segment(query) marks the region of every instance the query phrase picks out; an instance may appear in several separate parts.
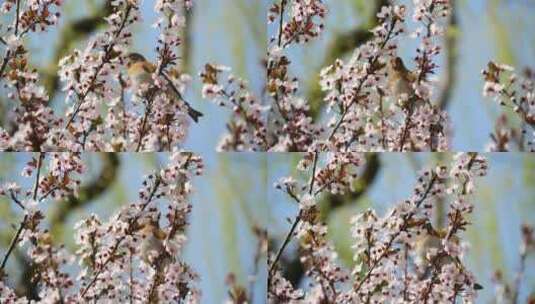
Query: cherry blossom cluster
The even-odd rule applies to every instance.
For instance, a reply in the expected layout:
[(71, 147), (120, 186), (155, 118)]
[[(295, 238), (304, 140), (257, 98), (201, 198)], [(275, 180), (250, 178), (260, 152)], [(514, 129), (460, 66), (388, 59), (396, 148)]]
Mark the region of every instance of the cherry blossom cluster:
[(18, 299), (18, 297), (15, 292), (15, 291), (10, 288), (1, 280), (0, 281), (0, 301), (2, 301), (2, 303), (12, 303), (17, 304), (21, 303), (25, 303), (29, 302), (24, 298), (25, 299)]
[(195, 122), (202, 114), (192, 108), (183, 97), (190, 76), (179, 70), (177, 50), (183, 43), (182, 38), (183, 30), (186, 25), (185, 17), (193, 2), (189, 0), (155, 1), (155, 9), (160, 16), (154, 25), (160, 34), (156, 49), (158, 60), (153, 67), (150, 63), (139, 70), (148, 73), (141, 84), (125, 71), (130, 59), (133, 34), (132, 29), (135, 24), (141, 22), (140, 0), (119, 0), (111, 2), (113, 12), (106, 19), (107, 29), (91, 38), (84, 49), (76, 49), (70, 54), (60, 60), (58, 74), (69, 106), (65, 113), (56, 115), (49, 104), (48, 93), (39, 84), (39, 75), (28, 64), (27, 52), (22, 44), (22, 37), (30, 31), (43, 30), (56, 23), (59, 15), (52, 10), (62, 1), (24, 1), (24, 6), (19, 8), (21, 1), (6, 1), (2, 7), (3, 11), (12, 12), (14, 5), (19, 16), (7, 30), (9, 35), (1, 36), (0, 42), (6, 46), (6, 55), (1, 66), (0, 78), (6, 81), (5, 87), (11, 91), (7, 96), (19, 104), (13, 109), (12, 128), (0, 129), (0, 146), (2, 150), (61, 151), (174, 151), (184, 142), (189, 126), (188, 114)]
[(282, 48), (276, 46), (269, 50), (268, 73), (267, 86), (266, 90), (273, 100), (273, 105), (270, 109), (269, 114), (270, 128), (269, 126), (270, 140), (270, 146), (269, 150), (281, 152), (284, 151), (299, 151), (320, 150), (314, 147), (316, 139), (321, 137), (325, 130), (321, 127), (315, 124), (310, 114), (310, 106), (306, 100), (295, 95), (298, 90), (298, 80), (289, 74), (289, 68), (290, 62), (287, 56), (283, 52)]
[[(32, 186), (25, 190), (17, 183), (4, 184), (0, 190), (0, 195), (5, 196), (21, 209), (24, 216), (20, 223), (7, 251), (4, 256), (0, 268), (0, 279), (1, 283), (0, 294), (3, 303), (30, 303), (25, 297), (18, 298), (6, 284), (7, 274), (5, 270), (8, 260), (17, 246), (25, 249), (31, 262), (38, 269), (39, 276), (32, 279), (39, 280), (39, 296), (43, 303), (58, 303), (64, 296), (66, 291), (74, 287), (74, 281), (66, 271), (67, 266), (74, 262), (74, 257), (66, 251), (63, 245), (54, 246), (51, 234), (44, 227), (43, 221), (45, 217), (44, 209), (47, 201), (56, 201), (66, 196), (75, 195), (80, 184), (80, 175), (86, 170), (79, 155), (67, 153), (54, 153), (48, 154), (40, 153), (28, 161), (22, 171), (22, 176), (30, 178), (35, 174), (35, 180)], [(44, 162), (48, 160), (48, 167)]]
[[(121, 82), (122, 77), (120, 68), (132, 39), (130, 28), (135, 22), (140, 20), (139, 5), (136, 1), (115, 1), (111, 4), (115, 7), (113, 13), (106, 18), (108, 25), (106, 31), (91, 39), (84, 50), (76, 49), (73, 53), (63, 58), (59, 64), (59, 73), (63, 88), (66, 93), (66, 101), (70, 106), (66, 114), (67, 120), (51, 140), (51, 145), (63, 148), (69, 151), (91, 150), (102, 151), (114, 151), (123, 149), (121, 140), (117, 139), (110, 143), (112, 147), (104, 146), (109, 143), (103, 139), (108, 126), (113, 130), (120, 124), (113, 122), (113, 115), (109, 120), (111, 125), (106, 126), (100, 112), (103, 105), (109, 105), (113, 111), (113, 105), (120, 104), (124, 108), (124, 86)], [(121, 113), (125, 119), (121, 121), (124, 125), (123, 134), (128, 135), (127, 126), (132, 125), (133, 121), (128, 123), (129, 114)]]
[(269, 151), (305, 151), (314, 150), (313, 144), (323, 131), (320, 127), (316, 126), (310, 116), (310, 106), (305, 99), (296, 96), (299, 85), (297, 78), (289, 74), (290, 61), (283, 51), (293, 44), (306, 43), (319, 36), (324, 27), (323, 22), (327, 12), (325, 4), (321, 1), (281, 1), (280, 4), (273, 4), (268, 15), (268, 24), (276, 25), (274, 36), (269, 40), (267, 59), (267, 76), (266, 91), (273, 100), (269, 114), (270, 128), (270, 144)]
[[(279, 3), (275, 3), (270, 7), (268, 15), (268, 23), (274, 23), (278, 18), (280, 30), (278, 33), (277, 46), (283, 48), (293, 43), (305, 43), (319, 36), (324, 27), (323, 23), (327, 10), (325, 4), (320, 0), (301, 0), (291, 1), (283, 0)], [(287, 17), (287, 21), (283, 19)]]
[[(381, 217), (372, 208), (358, 214), (351, 220), (352, 230), (355, 267), (350, 271), (341, 266), (337, 258), (337, 254), (327, 237), (327, 225), (320, 223), (315, 191), (306, 191), (313, 188), (314, 181), (301, 186), (291, 178), (282, 180), (278, 187), (285, 190), (300, 206), (300, 212), (279, 252), (270, 259), (269, 299), (274, 303), (357, 303), (432, 303), (453, 302), (460, 299), (464, 302), (472, 303), (482, 287), (464, 264), (464, 256), (467, 246), (462, 240), (462, 233), (469, 225), (468, 217), (474, 210), (469, 196), (473, 193), (476, 178), (484, 176), (488, 169), (487, 160), (477, 153), (457, 154), (450, 166), (440, 165), (434, 169), (421, 171), (412, 196), (396, 204)], [(299, 289), (284, 278), (277, 264), (286, 245), (292, 237), (299, 239), (299, 256), (307, 278), (307, 289)], [(432, 218), (437, 204), (449, 203), (445, 227), (434, 227)], [(320, 171), (312, 164), (312, 176), (319, 177)], [(299, 194), (298, 189), (305, 189), (306, 195)], [(349, 162), (358, 167), (360, 163)], [(356, 159), (361, 156), (352, 155)]]
[[(40, 273), (36, 278), (39, 288), (40, 303), (130, 302), (134, 303), (200, 303), (200, 291), (194, 286), (198, 276), (180, 256), (187, 238), (184, 233), (188, 225), (188, 218), (192, 208), (189, 197), (193, 190), (191, 179), (203, 173), (203, 164), (201, 158), (191, 153), (175, 152), (170, 157), (169, 163), (159, 170), (146, 176), (136, 202), (126, 205), (105, 221), (93, 213), (75, 224), (77, 250), (73, 253), (68, 252), (62, 245), (58, 246), (45, 228), (43, 206), (46, 202), (62, 200), (62, 193), (75, 196), (80, 174), (85, 168), (79, 155), (70, 153), (48, 154), (41, 153), (38, 157), (31, 160), (23, 170), (23, 175), (35, 175), (35, 186), (25, 191), (15, 184), (3, 185), (0, 195), (7, 197), (24, 210), (24, 217), (0, 268), (0, 298), (3, 303), (30, 303), (26, 298), (17, 296), (9, 286), (7, 273), (4, 268), (13, 249), (18, 246), (24, 249)], [(49, 189), (52, 181), (57, 185), (55, 190)], [(48, 158), (49, 162), (48, 169), (43, 164)]]
[[(56, 24), (60, 15), (57, 11), (56, 13), (57, 8), (63, 4), (63, 0), (36, 0), (23, 2), (18, 0), (6, 0), (0, 7), (0, 13), (7, 14), (11, 12), (15, 13), (14, 21), (6, 28), (9, 35), (6, 39), (2, 37), (3, 43), (9, 41), (14, 43), (14, 45), (21, 43), (19, 42), (13, 42), (21, 39), (25, 33), (43, 31), (48, 27)], [(9, 42), (8, 45), (13, 46)]]
[(59, 122), (51, 109), (47, 107), (49, 97), (43, 86), (39, 85), (39, 74), (29, 65), (29, 52), (23, 44), (23, 38), (29, 33), (43, 31), (57, 23), (60, 15), (57, 11), (63, 2), (56, 0), (32, 1), (9, 0), (1, 4), (0, 13), (5, 14), (13, 14), (14, 16), (8, 26), (0, 29), (6, 32), (0, 32), (0, 47), (5, 47), (5, 53), (0, 64), (0, 82), (9, 101), (18, 101), (13, 110), (14, 114), (8, 127), (0, 129), (0, 144), (1, 150), (13, 150), (17, 151), (36, 150), (46, 142), (49, 131), (58, 126)]
[(418, 86), (414, 89), (420, 97), (426, 99), (430, 99), (430, 84), (422, 81), (426, 81), (429, 74), (434, 74), (438, 66), (433, 60), (442, 50), (435, 40), (438, 36), (442, 36), (445, 31), (440, 22), (447, 18), (450, 13), (450, 7), (449, 0), (414, 0), (415, 6), (413, 16), (413, 20), (419, 24), (413, 35), (416, 37), (421, 38), (421, 42), (416, 51), (417, 53), (415, 60), (418, 67)]
[[(115, 300), (121, 302), (132, 299), (136, 302), (158, 302), (167, 303), (181, 301), (194, 303), (199, 300), (200, 294), (193, 284), (198, 276), (179, 256), (187, 237), (183, 233), (188, 223), (187, 219), (192, 207), (187, 198), (192, 191), (191, 178), (202, 173), (203, 165), (200, 158), (190, 153), (176, 153), (171, 156), (169, 164), (158, 172), (147, 176), (139, 193), (139, 201), (125, 206), (110, 218), (108, 222), (102, 223), (96, 216), (78, 223), (77, 232), (78, 253), (82, 263), (82, 271), (78, 278), (82, 283), (78, 298), (83, 301), (100, 300)], [(160, 200), (165, 202), (164, 208), (158, 208)], [(161, 233), (161, 245), (155, 238)], [(161, 222), (166, 224), (165, 228), (159, 229)], [(164, 215), (161, 210), (166, 210)]]
[(503, 64), (496, 63), (491, 61), (482, 72), (485, 82), (483, 90), (483, 96), (492, 98), (498, 102), (500, 106), (511, 110), (517, 115), (521, 122), (521, 126), (517, 128), (513, 126), (505, 114), (501, 115), (496, 122), (495, 131), (491, 136), (492, 142), (489, 147), (489, 151), (499, 151), (504, 152), (516, 149), (522, 151), (535, 152), (535, 72), (528, 68), (520, 75), (514, 72), (514, 68)]
[(218, 151), (266, 151), (268, 140), (267, 136), (266, 111), (260, 100), (249, 90), (247, 82), (230, 74), (229, 68), (222, 66), (211, 64), (206, 64), (200, 75), (203, 85), (202, 94), (203, 98), (209, 99), (220, 106), (230, 108), (233, 113), (230, 120), (227, 124), (227, 128), (228, 132), (223, 136), (217, 148)]
[[(352, 219), (356, 267), (352, 272), (357, 278), (348, 294), (353, 301), (369, 301), (410, 303), (449, 302), (460, 299), (465, 302), (473, 302), (477, 294), (477, 290), (481, 288), (472, 274), (463, 263), (463, 257), (467, 247), (463, 241), (460, 232), (465, 230), (469, 224), (468, 217), (473, 212), (473, 205), (469, 201), (469, 195), (473, 193), (475, 179), (487, 173), (488, 165), (486, 159), (476, 154), (457, 154), (450, 168), (441, 165), (432, 170), (426, 170), (421, 173), (412, 197), (397, 204), (381, 218), (372, 208)], [(433, 213), (438, 203), (449, 202), (446, 227), (434, 227), (432, 223)]]
[(294, 288), (291, 283), (283, 276), (281, 271), (276, 270), (271, 273), (269, 277), (268, 296), (269, 303), (301, 303), (305, 295), (304, 291), (300, 289)]
[[(35, 157), (28, 161), (22, 170), (21, 175), (28, 178), (35, 174), (38, 176), (38, 181), (31, 190), (23, 191), (20, 185), (16, 183), (8, 183), (2, 186), (0, 190), (0, 195), (6, 196), (11, 199), (23, 209), (34, 207), (39, 203), (47, 199), (60, 200), (72, 195), (76, 195), (81, 182), (79, 175), (85, 172), (85, 167), (79, 154), (71, 153), (47, 153), (49, 154), (40, 153), (39, 156)], [(45, 157), (49, 161), (47, 166), (44, 165)], [(46, 174), (42, 171), (46, 169)]]

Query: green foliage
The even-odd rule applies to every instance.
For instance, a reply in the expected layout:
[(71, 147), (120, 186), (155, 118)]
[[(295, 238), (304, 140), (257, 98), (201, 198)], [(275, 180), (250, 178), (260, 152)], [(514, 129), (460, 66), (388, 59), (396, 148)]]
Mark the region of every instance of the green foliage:
[(482, 219), (483, 227), (483, 234), (484, 240), (487, 246), (482, 246), (484, 251), (486, 248), (490, 254), (492, 265), (503, 265), (504, 260), (503, 255), (504, 254), (502, 245), (499, 238), (500, 232), (500, 221), (497, 220), (497, 216), (496, 203), (493, 197), (491, 190), (481, 189), (483, 190), (482, 201), (489, 205), (484, 208), (480, 208), (483, 214), (483, 221)]
[[(16, 224), (18, 217), (14, 212), (13, 205), (11, 201), (4, 197), (0, 197), (0, 242), (3, 248), (7, 247), (12, 237), (15, 230), (11, 228), (10, 224)], [(1, 153), (0, 162), (0, 184), (1, 184), (12, 179), (15, 166), (16, 162), (16, 153)], [(19, 156), (26, 155), (23, 153), (18, 153)]]
[(502, 22), (499, 15), (500, 9), (500, 0), (489, 0), (488, 12), (489, 18), (489, 30), (491, 35), (495, 37), (495, 41), (497, 53), (496, 61), (507, 64), (514, 65), (516, 61), (514, 51), (512, 48), (512, 42), (510, 38), (511, 36), (508, 30), (507, 24)]
[(524, 216), (522, 220), (529, 223), (533, 223), (535, 220), (535, 199), (534, 201), (535, 193), (535, 157), (529, 153), (519, 154), (522, 158), (522, 185), (526, 192), (523, 196), (523, 200), (519, 203), (519, 214)]

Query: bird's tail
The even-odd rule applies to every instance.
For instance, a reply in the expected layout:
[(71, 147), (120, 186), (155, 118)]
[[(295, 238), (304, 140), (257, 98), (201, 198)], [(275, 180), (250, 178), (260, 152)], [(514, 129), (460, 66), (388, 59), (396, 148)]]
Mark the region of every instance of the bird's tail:
[(204, 114), (194, 109), (188, 104), (187, 103), (188, 110), (188, 114), (197, 124), (200, 116), (201, 118), (203, 115)]

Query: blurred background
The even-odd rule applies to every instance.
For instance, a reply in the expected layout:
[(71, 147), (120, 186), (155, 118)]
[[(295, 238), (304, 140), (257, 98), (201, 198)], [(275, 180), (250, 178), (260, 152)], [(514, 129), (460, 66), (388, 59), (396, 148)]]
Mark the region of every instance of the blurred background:
[[(498, 107), (497, 103), (482, 97), (483, 82), (481, 71), (490, 60), (513, 65), (520, 71), (527, 66), (535, 67), (535, 37), (532, 32), (535, 25), (535, 1), (529, 0), (450, 0), (455, 12), (445, 38), (442, 42), (443, 51), (438, 60), (440, 66), (437, 75), (439, 89), (435, 97), (436, 103), (442, 105), (450, 115), (452, 127), (452, 151), (482, 151), (490, 141), (490, 136), (496, 119), (504, 109)], [(299, 47), (293, 47), (290, 51), (292, 73), (300, 78), (304, 92), (317, 111), (321, 103), (321, 92), (317, 82), (317, 73), (324, 67), (333, 63), (336, 58), (347, 59), (356, 47), (365, 43), (372, 36), (368, 31), (378, 23), (375, 16), (382, 5), (387, 4), (388, 0), (327, 0), (328, 13), (326, 19), (324, 33), (311, 43)], [(416, 40), (403, 36), (399, 54), (410, 69), (415, 67), (413, 59), (417, 45)], [(519, 122), (512, 113), (508, 113), (511, 122), (518, 128)], [(398, 2), (407, 5), (411, 14), (412, 0), (402, 0)], [(410, 14), (407, 19), (410, 30), (415, 28)], [(275, 26), (270, 26), (269, 34), (273, 34)]]
[[(520, 264), (519, 248), (521, 241), (521, 223), (535, 224), (535, 155), (516, 153), (487, 153), (490, 169), (487, 176), (479, 179), (476, 183), (475, 193), (471, 200), (476, 208), (471, 217), (472, 224), (464, 234), (465, 239), (470, 245), (466, 257), (467, 265), (484, 288), (480, 291), (477, 303), (496, 303), (495, 290), (492, 280), (495, 271), (501, 270), (507, 283), (513, 281)], [(367, 154), (367, 162), (355, 184), (356, 188), (354, 193), (344, 196), (326, 196), (320, 199), (321, 218), (328, 224), (328, 237), (334, 244), (342, 265), (351, 269), (353, 265), (353, 251), (351, 247), (354, 242), (350, 234), (350, 218), (369, 208), (374, 208), (381, 217), (396, 203), (408, 198), (413, 192), (419, 170), (435, 166), (440, 163), (448, 164), (453, 154), (427, 153), (400, 154), (396, 153)], [(272, 187), (267, 190), (270, 207), (268, 224), (272, 248), (278, 248), (291, 226), (287, 219), (293, 221), (298, 212), (298, 205), (283, 192)], [(269, 154), (269, 180), (271, 184), (288, 175), (300, 177), (295, 168), (299, 158), (299, 154), (289, 155)], [(291, 242), (282, 259), (288, 279), (306, 289), (306, 281), (303, 277), (303, 270), (296, 256), (297, 242)], [(527, 295), (535, 293), (535, 255), (527, 258), (525, 278), (521, 286), (519, 303), (526, 303)]]
[[(227, 297), (228, 287), (225, 282), (228, 273), (235, 273), (238, 285), (253, 289), (254, 303), (265, 303), (267, 278), (265, 254), (255, 263), (258, 245), (258, 240), (253, 231), (253, 227), (260, 227), (265, 229), (267, 208), (266, 200), (267, 160), (266, 156), (258, 154), (201, 153), (205, 166), (204, 174), (193, 179), (194, 193), (191, 198), (193, 209), (186, 234), (188, 239), (184, 253), (184, 260), (201, 276), (197, 286), (202, 292), (202, 303), (222, 303)], [(90, 153), (82, 155), (88, 169), (82, 180), (81, 200), (74, 202), (49, 202), (40, 207), (46, 211), (46, 219), (41, 224), (52, 231), (54, 240), (64, 243), (72, 253), (76, 250), (73, 227), (76, 222), (92, 213), (98, 214), (101, 219), (105, 220), (124, 204), (138, 200), (137, 194), (145, 175), (168, 162), (168, 153), (135, 154)], [(20, 182), (22, 186), (31, 186), (33, 179), (23, 178), (20, 174), (22, 168), (31, 158), (32, 154), (22, 153), (1, 153), (0, 158), (0, 184), (11, 181)], [(20, 208), (2, 197), (0, 201), (0, 254), (3, 256), (15, 231), (10, 225), (17, 226), (21, 219)], [(17, 286), (21, 292), (28, 287), (29, 278), (24, 278), (28, 266), (25, 257), (18, 248), (9, 260), (7, 271), (11, 286)], [(251, 276), (257, 272), (256, 281), (250, 286)]]
[[(191, 123), (189, 136), (184, 148), (199, 151), (203, 150), (214, 151), (221, 136), (226, 129), (226, 124), (229, 111), (201, 98), (201, 84), (199, 74), (206, 63), (217, 63), (231, 67), (234, 74), (249, 81), (252, 90), (259, 98), (263, 86), (265, 73), (262, 67), (262, 60), (266, 52), (266, 24), (267, 0), (195, 0), (187, 22), (185, 43), (180, 53), (183, 69), (192, 76), (192, 84), (188, 87), (185, 97), (197, 109), (205, 114), (199, 124)], [(104, 18), (110, 14), (110, 0), (67, 0), (62, 6), (60, 22), (45, 33), (32, 33), (26, 37), (25, 42), (30, 51), (31, 64), (37, 68), (42, 76), (42, 80), (52, 97), (52, 106), (57, 114), (64, 113), (66, 106), (61, 90), (62, 84), (57, 83), (57, 62), (75, 48), (84, 49), (90, 37), (104, 30), (106, 26)], [(141, 53), (149, 60), (155, 63), (156, 57), (155, 48), (159, 32), (151, 25), (158, 19), (154, 9), (155, 1), (141, 1), (141, 11), (143, 22), (136, 25), (133, 30), (134, 40), (132, 51)], [(2, 88), (0, 88), (0, 121), (4, 127), (7, 113), (14, 106), (5, 100)], [(0, 23), (5, 24), (12, 21), (13, 13), (0, 17)]]

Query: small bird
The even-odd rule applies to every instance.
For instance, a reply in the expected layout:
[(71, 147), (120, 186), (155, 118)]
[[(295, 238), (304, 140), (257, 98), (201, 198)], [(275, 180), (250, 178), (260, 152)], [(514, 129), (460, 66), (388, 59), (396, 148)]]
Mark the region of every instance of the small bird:
[[(457, 235), (450, 235), (447, 229), (434, 229), (431, 224), (424, 224), (427, 232), (417, 236), (414, 250), (415, 250), (416, 261), (415, 262), (420, 268), (419, 279), (428, 279), (434, 267), (442, 267), (449, 264), (453, 264), (460, 268), (464, 267), (459, 257), (453, 257), (444, 253), (444, 241), (451, 242), (459, 246), (461, 241)], [(477, 282), (473, 282), (473, 288), (476, 290), (482, 290), (483, 286)], [(433, 252), (438, 253), (442, 252), (442, 254), (435, 255), (430, 261), (428, 258), (428, 253)]]
[(396, 57), (389, 62), (388, 67), (388, 86), (391, 96), (396, 99), (397, 104), (404, 108), (410, 105), (409, 100), (414, 98), (415, 94), (414, 89), (412, 85), (416, 80), (416, 75), (405, 67), (404, 63), (400, 57)]
[[(127, 73), (132, 83), (134, 88), (138, 88), (143, 85), (153, 86), (153, 81), (152, 74), (156, 73), (157, 67), (153, 64), (146, 60), (144, 56), (138, 53), (130, 53), (127, 57)], [(204, 114), (196, 110), (187, 102), (173, 84), (171, 78), (164, 72), (159, 73), (168, 83), (168, 91), (169, 96), (175, 96), (185, 104), (188, 110), (188, 115), (197, 123), (199, 119)]]
[(429, 274), (434, 264), (442, 266), (452, 263), (459, 266), (461, 264), (459, 260), (448, 255), (433, 256), (433, 260), (429, 260), (428, 253), (433, 251), (436, 253), (443, 251), (444, 242), (447, 238), (449, 242), (459, 245), (460, 241), (458, 237), (454, 235), (450, 236), (449, 237), (447, 229), (434, 229), (431, 224), (427, 222), (424, 226), (428, 233), (422, 233), (416, 237), (415, 246), (414, 250), (415, 250), (416, 263), (424, 270), (421, 275), (423, 277), (427, 277)]
[(158, 222), (153, 220), (150, 220), (142, 226), (139, 232), (142, 238), (141, 251), (141, 257), (144, 262), (151, 265), (163, 254), (167, 253), (163, 243), (165, 240), (167, 235), (164, 231), (160, 229)]

